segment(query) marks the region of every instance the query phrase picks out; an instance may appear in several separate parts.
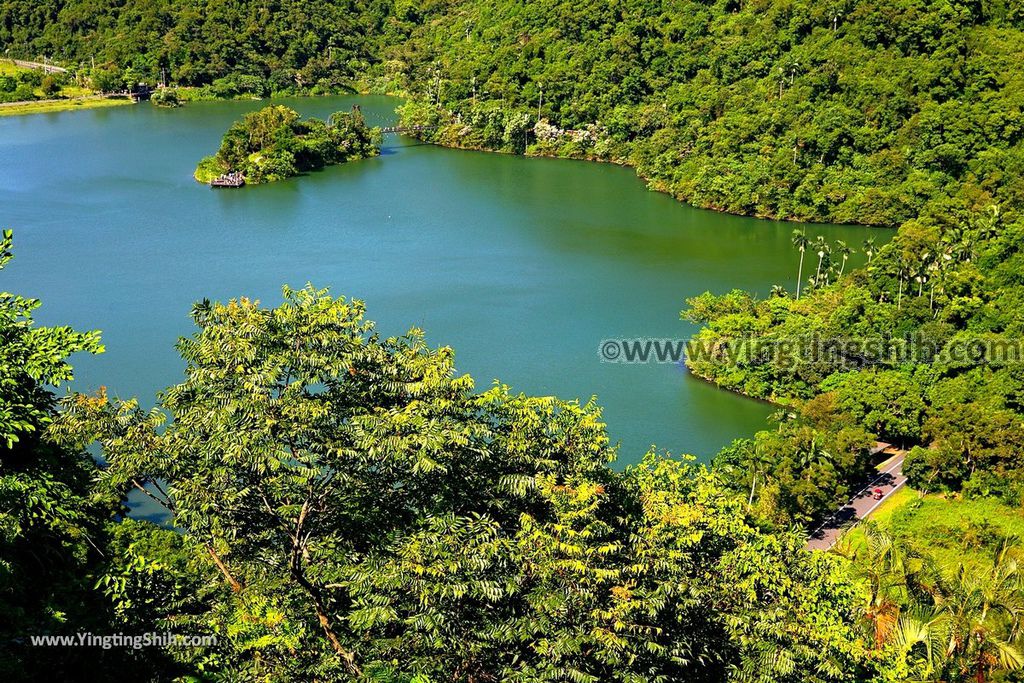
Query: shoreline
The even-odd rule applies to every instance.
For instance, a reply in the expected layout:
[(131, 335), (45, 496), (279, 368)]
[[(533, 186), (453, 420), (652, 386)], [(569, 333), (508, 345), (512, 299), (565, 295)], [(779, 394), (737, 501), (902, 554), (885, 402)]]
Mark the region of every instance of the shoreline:
[[(562, 155), (550, 153), (530, 153), (529, 148), (521, 154), (471, 145), (451, 144), (435, 140), (427, 140), (415, 134), (406, 134), (424, 143), (435, 145), (445, 148), (525, 157), (582, 161), (606, 164), (632, 169), (637, 177), (644, 182), (648, 190), (666, 195), (678, 202), (694, 208), (759, 220), (800, 225), (831, 225), (865, 227), (873, 230), (894, 231), (900, 226), (851, 222), (842, 222), (819, 220), (805, 220), (797, 218), (781, 218), (772, 215), (735, 212), (719, 206), (699, 204), (680, 197), (660, 182), (644, 176), (630, 160), (621, 158), (605, 159), (593, 156), (579, 155)], [(370, 91), (364, 92), (360, 91), (364, 95), (381, 94), (393, 97), (409, 97), (388, 92), (378, 93)]]
[(30, 100), (0, 104), (0, 116), (15, 116), (101, 108), (134, 104), (131, 99), (123, 96), (92, 95), (76, 98), (40, 100)]
[(782, 409), (796, 409), (799, 404), (793, 404), (785, 403), (754, 395), (741, 390), (727, 388), (709, 377), (700, 374), (694, 371), (688, 364), (684, 364), (687, 372), (688, 376), (722, 391), (733, 394), (774, 407)]

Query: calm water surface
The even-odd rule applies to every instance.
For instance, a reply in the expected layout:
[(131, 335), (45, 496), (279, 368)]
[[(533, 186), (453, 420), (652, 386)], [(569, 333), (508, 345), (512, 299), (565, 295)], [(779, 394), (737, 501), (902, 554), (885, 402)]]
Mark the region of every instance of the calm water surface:
[[(647, 190), (631, 170), (594, 163), (516, 157), (443, 149), (388, 135), (383, 156), (268, 186), (216, 191), (191, 180), (197, 159), (215, 150), (225, 129), (242, 114), (266, 104), (257, 102), (212, 102), (166, 111), (147, 105), (0, 119), (0, 224), (16, 230), (16, 259), (0, 277), (0, 288), (43, 299), (39, 321), (102, 330), (107, 352), (99, 357), (75, 357), (77, 390), (91, 390), (102, 384), (121, 396), (136, 396), (150, 406), (158, 389), (180, 380), (183, 366), (172, 345), (193, 330), (187, 312), (201, 298), (255, 297), (272, 306), (280, 301), (280, 285), (330, 287), (333, 293), (363, 299), (382, 333), (395, 335), (415, 326), (425, 329), (430, 344), (454, 346), (459, 367), (484, 388), (497, 378), (523, 392), (567, 398), (598, 396), (613, 440), (621, 442), (620, 463), (636, 462), (650, 446), (707, 457), (732, 440), (766, 426), (769, 407), (701, 383), (673, 364), (618, 365), (599, 362), (599, 341), (619, 337), (688, 337), (695, 329), (677, 316), (687, 296), (742, 288), (766, 294), (774, 282), (792, 288), (798, 259), (788, 240), (794, 225), (736, 217), (694, 209)], [(305, 115), (325, 116), (358, 101), (371, 124), (391, 124), (395, 99), (362, 97), (284, 100)], [(869, 233), (885, 240), (886, 233), (856, 227), (810, 226), (809, 232), (859, 245)]]

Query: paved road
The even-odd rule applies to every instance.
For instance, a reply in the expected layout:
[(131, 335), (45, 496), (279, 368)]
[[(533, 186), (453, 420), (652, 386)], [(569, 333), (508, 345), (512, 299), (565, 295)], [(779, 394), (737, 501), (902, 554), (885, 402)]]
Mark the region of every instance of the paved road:
[[(806, 548), (810, 550), (829, 550), (847, 528), (866, 518), (889, 497), (905, 484), (907, 478), (901, 473), (906, 451), (897, 451), (895, 456), (884, 464), (885, 469), (868, 485), (859, 492), (843, 507), (835, 513), (823, 525), (810, 535)], [(873, 491), (877, 488), (884, 492), (880, 500), (873, 499)]]

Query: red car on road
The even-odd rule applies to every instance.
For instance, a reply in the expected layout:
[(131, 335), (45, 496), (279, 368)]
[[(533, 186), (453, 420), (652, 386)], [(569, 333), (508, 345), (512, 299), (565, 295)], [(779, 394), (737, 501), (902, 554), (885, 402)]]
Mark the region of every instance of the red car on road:
[(872, 496), (874, 500), (880, 500), (883, 498), (884, 494), (883, 490), (880, 488), (875, 488), (872, 492)]

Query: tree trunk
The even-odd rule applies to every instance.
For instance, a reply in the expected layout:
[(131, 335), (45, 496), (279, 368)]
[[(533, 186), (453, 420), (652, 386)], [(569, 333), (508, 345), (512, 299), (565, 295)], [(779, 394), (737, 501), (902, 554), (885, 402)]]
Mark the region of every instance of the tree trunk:
[(299, 568), (293, 567), (291, 573), (293, 578), (309, 596), (314, 607), (319, 624), (333, 649), (345, 662), (350, 672), (357, 675), (361, 675), (361, 671), (355, 663), (355, 654), (345, 649), (331, 625), (322, 596), (318, 588), (307, 579)]
[(798, 277), (796, 289), (796, 300), (799, 300), (800, 296), (802, 279), (802, 270), (804, 261), (805, 249), (800, 249), (800, 258), (798, 272)]
[(206, 547), (215, 564), (225, 577), (229, 583), (234, 593), (240, 593), (243, 587), (241, 583), (232, 575), (222, 560), (211, 545), (208, 544)]

